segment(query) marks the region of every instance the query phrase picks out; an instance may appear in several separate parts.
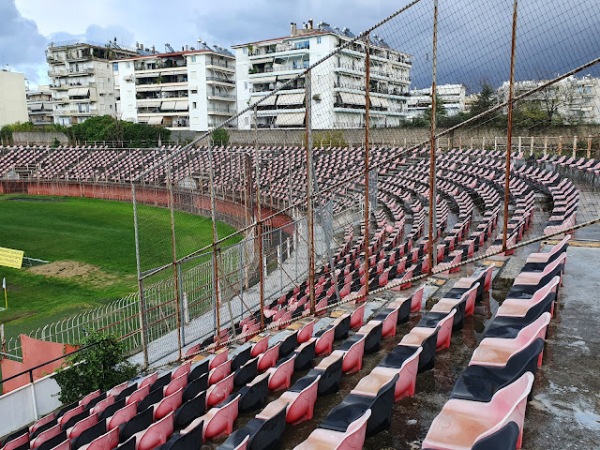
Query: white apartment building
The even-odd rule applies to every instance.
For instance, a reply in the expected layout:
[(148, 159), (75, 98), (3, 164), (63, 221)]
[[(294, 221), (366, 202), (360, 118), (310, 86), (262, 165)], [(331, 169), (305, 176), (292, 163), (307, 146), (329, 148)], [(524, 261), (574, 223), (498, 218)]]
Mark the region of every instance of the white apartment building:
[(235, 59), (232, 53), (218, 46), (210, 47), (200, 41), (198, 48), (183, 47), (181, 51), (175, 51), (167, 44), (165, 53), (157, 53), (120, 60), (115, 63), (115, 81), (118, 92), (118, 108), (121, 119), (151, 125), (162, 126), (176, 130), (206, 131), (221, 124), (236, 113), (235, 84)]
[(137, 55), (135, 50), (125, 49), (112, 42), (106, 45), (81, 42), (67, 42), (65, 43), (50, 43), (46, 52), (46, 58), (49, 65), (50, 88), (52, 92), (54, 104), (53, 118), (55, 123), (68, 126), (84, 122), (88, 117), (108, 115), (116, 117), (116, 101), (114, 87), (112, 61)]
[(0, 127), (18, 122), (26, 122), (29, 120), (27, 112), (27, 107), (25, 91), (26, 91), (25, 80), (24, 74), (7, 70), (0, 70)]
[[(445, 109), (448, 116), (452, 116), (457, 114), (466, 110), (466, 87), (461, 84), (444, 84), (442, 85), (437, 85), (436, 88), (438, 99)], [(418, 117), (423, 117), (426, 111), (431, 109), (432, 102), (431, 95), (431, 87), (423, 89), (410, 90), (410, 96), (407, 101), (407, 119), (412, 119)]]
[[(283, 37), (233, 46), (236, 58), (237, 102), (239, 112), (255, 103), (300, 74), (308, 67), (355, 37), (347, 28), (341, 30), (323, 22), (314, 27), (310, 20), (300, 28), (292, 22), (290, 36)], [(313, 69), (311, 75), (312, 127), (316, 129), (347, 128), (358, 128), (365, 124), (366, 99), (365, 42), (358, 41)], [(370, 122), (372, 126), (382, 127), (398, 125), (406, 113), (406, 96), (410, 82), (411, 59), (409, 55), (390, 48), (382, 39), (372, 36), (370, 44), (371, 63), (370, 74)], [(257, 105), (257, 126), (261, 128), (285, 128), (303, 127), (305, 123), (305, 76), (292, 82), (276, 95)], [(254, 121), (252, 112), (247, 112), (240, 117), (238, 124), (239, 129), (250, 129)]]
[(29, 121), (36, 125), (48, 125), (53, 123), (53, 107), (52, 92), (48, 85), (41, 85), (37, 89), (27, 90), (26, 92), (27, 110), (28, 108)]
[[(556, 113), (565, 124), (600, 124), (600, 79), (589, 75), (579, 78), (572, 76), (564, 79), (551, 86), (522, 99), (519, 103), (528, 102), (537, 102), (542, 109), (552, 114)], [(514, 96), (520, 95), (547, 82), (543, 80), (537, 81), (529, 80), (514, 83)], [(507, 101), (509, 82), (504, 82), (498, 90), (498, 98), (500, 102)]]

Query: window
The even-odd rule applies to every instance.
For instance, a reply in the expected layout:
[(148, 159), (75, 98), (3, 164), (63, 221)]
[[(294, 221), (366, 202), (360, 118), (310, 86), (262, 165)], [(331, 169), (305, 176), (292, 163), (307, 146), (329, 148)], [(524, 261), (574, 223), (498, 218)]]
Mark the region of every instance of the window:
[(192, 102), (192, 109), (197, 109), (197, 102)]
[(296, 42), (296, 44), (295, 48), (298, 49), (306, 49), (310, 48), (310, 45), (308, 40), (306, 41), (304, 41)]
[(192, 91), (191, 89), (191, 94), (196, 94), (199, 92), (195, 89), (193, 89)]
[(196, 56), (191, 56), (191, 62), (194, 63), (196, 62)]
[(319, 35), (316, 40), (317, 44), (321, 44), (322, 40), (322, 39)]
[(113, 71), (117, 72), (118, 70), (118, 63), (113, 63)]

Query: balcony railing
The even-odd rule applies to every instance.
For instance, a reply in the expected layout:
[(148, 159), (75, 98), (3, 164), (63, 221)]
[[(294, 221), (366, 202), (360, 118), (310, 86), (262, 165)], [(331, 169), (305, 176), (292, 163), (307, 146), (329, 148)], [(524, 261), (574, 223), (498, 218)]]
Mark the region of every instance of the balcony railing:
[(223, 77), (208, 76), (206, 77), (207, 81), (213, 81), (225, 83), (230, 84), (235, 84), (235, 81), (231, 80), (228, 79)]

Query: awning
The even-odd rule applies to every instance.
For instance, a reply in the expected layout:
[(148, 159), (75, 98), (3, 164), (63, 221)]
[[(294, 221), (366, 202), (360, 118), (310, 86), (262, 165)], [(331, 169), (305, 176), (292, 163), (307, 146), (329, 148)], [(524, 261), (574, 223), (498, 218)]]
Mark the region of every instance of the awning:
[(138, 102), (138, 107), (155, 108), (159, 108), (161, 104), (161, 100), (154, 100), (146, 101), (142, 100)]
[(174, 109), (179, 111), (188, 110), (188, 102), (186, 101), (178, 101), (175, 103), (175, 107)]
[(280, 126), (304, 126), (305, 114), (303, 113), (293, 113), (289, 114), (279, 114), (276, 118), (275, 125)]
[[(299, 77), (301, 75), (299, 74), (286, 74), (284, 75), (278, 75), (277, 77), (277, 81), (280, 81), (294, 79)], [(301, 77), (303, 77), (302, 75)]]
[(262, 97), (253, 97), (251, 100), (251, 104), (255, 104), (260, 100), (264, 98), (264, 100), (259, 103), (258, 106), (274, 106), (275, 104), (276, 98), (275, 94), (270, 96), (266, 98)]
[(340, 93), (342, 101), (342, 102), (346, 104), (355, 105), (365, 106), (366, 104), (366, 99), (364, 95), (357, 94), (344, 92)]
[(305, 94), (303, 93), (295, 93), (293, 94), (282, 94), (278, 95), (278, 99), (277, 102), (278, 106), (295, 105), (300, 105), (304, 104)]
[(384, 108), (389, 108), (390, 104), (389, 105), (389, 100), (386, 98), (379, 98), (380, 106)]
[(181, 86), (182, 85), (174, 86), (170, 86), (156, 85), (152, 85), (156, 87), (159, 86), (160, 86), (160, 90), (163, 91), (183, 91), (187, 92), (188, 91), (188, 87), (187, 85)]
[(89, 88), (85, 87), (83, 88), (69, 88), (68, 93), (69, 97), (85, 97), (89, 96)]
[(161, 106), (161, 110), (171, 110), (175, 109), (176, 102), (174, 101), (164, 101)]
[(159, 76), (159, 72), (155, 72), (141, 73), (137, 72), (139, 73), (136, 73), (136, 77), (140, 78), (145, 77), (157, 77)]
[(273, 57), (262, 57), (264, 58), (251, 59), (249, 60), (251, 64), (259, 64), (271, 62), (273, 61)]
[(34, 111), (39, 111), (43, 109), (43, 104), (32, 104), (31, 106), (31, 110)]
[(381, 107), (381, 103), (379, 98), (377, 97), (370, 97), (371, 105), (373, 107)]
[(254, 77), (249, 78), (249, 81), (256, 84), (259, 83), (270, 83), (275, 82), (275, 76), (273, 75), (270, 76), (264, 77), (260, 77), (252, 78)]
[(148, 119), (148, 125), (158, 125), (162, 124), (163, 116), (153, 116)]

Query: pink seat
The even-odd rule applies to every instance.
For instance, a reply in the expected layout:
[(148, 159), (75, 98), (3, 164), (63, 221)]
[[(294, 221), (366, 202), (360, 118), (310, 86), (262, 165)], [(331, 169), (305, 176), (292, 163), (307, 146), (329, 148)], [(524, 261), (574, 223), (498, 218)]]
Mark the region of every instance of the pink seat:
[(560, 281), (560, 277), (556, 276), (545, 285), (536, 291), (531, 298), (527, 300), (521, 299), (506, 299), (499, 308), (495, 316), (524, 317), (531, 308), (545, 299), (546, 296), (551, 292), (556, 292)]
[(164, 387), (164, 396), (168, 396), (172, 394), (177, 391), (186, 387), (188, 383), (188, 373), (183, 373), (178, 377), (173, 379), (168, 385)]
[(423, 443), (423, 448), (434, 449), (463, 450), (471, 449), (473, 445), (483, 438), (494, 433), (510, 422), (514, 422), (519, 426), (520, 432), (517, 448), (521, 447), (523, 425), (528, 394), (531, 390), (534, 378), (530, 372), (526, 372), (515, 382), (497, 391), (489, 403), (457, 399), (450, 399), (444, 406), (441, 412), (433, 421)]
[(128, 421), (132, 418), (137, 414), (137, 402), (133, 402), (122, 408), (114, 413), (107, 421), (106, 427), (109, 431), (114, 428), (118, 428), (122, 424)]
[(251, 357), (255, 357), (263, 353), (267, 350), (269, 341), (269, 335), (265, 335), (267, 336), (262, 336), (254, 338), (256, 341), (254, 345), (252, 346), (251, 351)]
[(162, 419), (151, 424), (146, 430), (136, 434), (136, 450), (152, 450), (166, 443), (168, 439), (174, 431), (174, 414), (170, 413)]
[(159, 420), (165, 417), (169, 414), (174, 411), (181, 406), (183, 399), (183, 388), (179, 388), (178, 390), (167, 396), (165, 393), (165, 397), (156, 404), (154, 406), (153, 416), (155, 421)]
[(191, 360), (185, 362), (178, 367), (173, 371), (171, 375), (171, 379), (174, 380), (182, 375), (186, 375), (190, 373), (192, 361)]
[(82, 398), (79, 402), (80, 405), (86, 406), (93, 400), (101, 395), (101, 390), (99, 389), (95, 391), (88, 394)]
[(154, 372), (146, 377), (140, 382), (138, 384), (138, 389), (147, 386), (151, 386), (157, 380), (159, 375), (158, 372)]
[(107, 392), (107, 398), (110, 397), (116, 397), (124, 390), (129, 386), (129, 383), (130, 382), (126, 381), (114, 387)]
[(366, 304), (365, 305), (364, 303), (359, 306), (351, 313), (350, 326), (351, 329), (355, 329), (359, 328), (363, 325), (364, 321), (365, 310)]
[[(422, 347), (418, 347), (414, 354), (405, 360), (399, 370), (398, 368), (376, 366), (369, 375), (362, 380), (364, 380), (372, 376), (377, 377), (381, 377), (382, 380), (391, 380), (397, 373), (399, 376), (397, 382), (396, 381), (394, 396), (396, 402), (406, 397), (413, 396), (416, 389), (416, 380), (418, 372), (419, 357), (422, 351)], [(355, 392), (359, 390), (360, 381), (355, 390)]]
[(270, 347), (263, 353), (259, 355), (258, 364), (258, 371), (262, 372), (269, 368), (274, 366), (279, 356), (279, 350), (281, 343), (278, 343)]
[(294, 370), (294, 365), (297, 354), (293, 353), (289, 358), (275, 367), (270, 367), (267, 371), (269, 374), (268, 388), (272, 391), (276, 391), (289, 388)]
[(106, 395), (108, 396), (103, 400), (99, 401), (91, 410), (90, 408), (90, 414), (99, 414), (103, 412), (107, 407), (115, 403), (116, 397), (114, 396), (110, 396)]
[(216, 352), (214, 357), (210, 360), (209, 365), (209, 370), (213, 369), (218, 366), (224, 363), (228, 358), (228, 350), (226, 347), (221, 349)]
[(98, 423), (98, 414), (93, 414), (76, 423), (76, 424), (68, 429), (66, 433), (68, 439), (73, 439), (77, 437), (87, 429), (94, 425)]
[(62, 426), (64, 424), (68, 421), (73, 417), (80, 414), (85, 411), (85, 407), (84, 405), (80, 405), (78, 406), (73, 408), (63, 414), (58, 420), (58, 424)]
[(542, 272), (521, 272), (516, 278), (513, 285), (535, 285), (539, 284), (542, 279), (556, 270), (558, 266), (566, 262), (567, 254), (568, 253), (564, 252), (552, 262), (547, 265)]
[(313, 431), (306, 440), (294, 448), (294, 450), (354, 450), (363, 448), (366, 435), (367, 422), (371, 414), (371, 410), (369, 408), (362, 416), (350, 424), (345, 432), (336, 431), (322, 428), (318, 428)]
[[(465, 317), (474, 314), (477, 292), (479, 285), (479, 281), (472, 287), (463, 293), (459, 299), (441, 298), (431, 309), (432, 312), (449, 312), (458, 305), (463, 302), (465, 302)], [(457, 287), (455, 283), (454, 287)]]
[(233, 425), (238, 415), (238, 406), (241, 395), (238, 395), (226, 404), (211, 409), (200, 418), (204, 421), (203, 432), (203, 436), (205, 440), (216, 438), (224, 434), (231, 434), (233, 430)]
[(61, 426), (58, 424), (48, 429), (43, 431), (30, 441), (29, 447), (33, 449), (34, 448), (39, 446), (45, 442), (57, 436), (61, 431)]
[(88, 444), (82, 446), (79, 450), (111, 450), (117, 447), (119, 443), (119, 431), (118, 427), (112, 429), (103, 435), (97, 438)]
[(269, 419), (275, 411), (279, 412), (282, 406), (287, 404), (286, 411), (286, 423), (297, 424), (312, 419), (318, 391), (318, 383), (321, 376), (317, 375), (312, 382), (299, 392), (293, 392), (287, 391), (283, 393), (279, 399), (273, 401), (266, 406), (261, 413), (255, 416), (260, 419)]
[(211, 370), (210, 370), (208, 378), (208, 385), (212, 385), (222, 380), (231, 373), (231, 368), (232, 360), (228, 359), (220, 365)]
[[(24, 434), (6, 443), (2, 450), (14, 450), (21, 446), (28, 444), (29, 444), (29, 435), (26, 431)], [(30, 445), (29, 448), (31, 448)]]
[(149, 384), (145, 384), (144, 386), (139, 388), (135, 391), (129, 396), (127, 397), (126, 402), (127, 405), (135, 403), (140, 402), (149, 394), (150, 390), (150, 386)]
[(68, 438), (61, 443), (52, 448), (51, 450), (70, 450), (71, 446), (71, 442)]
[(315, 320), (313, 320), (303, 326), (298, 332), (297, 336), (297, 340), (298, 344), (301, 344), (307, 341), (312, 337), (314, 329)]
[(532, 253), (528, 256), (526, 262), (529, 263), (544, 263), (548, 262), (551, 257), (557, 252), (561, 250), (571, 239), (571, 235), (567, 234), (562, 240), (551, 248), (549, 252)]
[(382, 338), (393, 336), (395, 336), (396, 332), (398, 317), (399, 310), (399, 306), (395, 306), (389, 305), (391, 306), (387, 306), (393, 310), (387, 314), (382, 323)]
[(419, 346), (430, 336), (437, 330), (438, 332), (436, 346), (436, 351), (440, 351), (449, 347), (450, 345), (454, 315), (456, 314), (456, 310), (451, 310), (444, 318), (440, 320), (435, 328), (421, 327), (418, 326), (413, 328), (409, 333), (402, 338), (401, 343), (404, 345), (415, 346)]
[(342, 352), (343, 358), (342, 369), (343, 373), (352, 373), (360, 371), (362, 367), (362, 362), (364, 354), (364, 348), (366, 339), (366, 335), (361, 335), (362, 337), (353, 343), (351, 347), (347, 351), (339, 350), (334, 351), (332, 354), (336, 354), (338, 352)]
[(206, 391), (206, 401), (207, 407), (211, 407), (221, 402), (232, 393), (234, 386), (234, 379), (235, 373), (231, 373), (231, 374), (220, 381), (214, 385), (208, 387)]
[(29, 431), (30, 433), (34, 433), (38, 428), (50, 422), (56, 418), (54, 417), (56, 417), (54, 413), (51, 413), (40, 419), (31, 426), (29, 427)]
[[(469, 365), (505, 366), (509, 358), (518, 352), (529, 346), (535, 339), (540, 338), (545, 339), (547, 327), (551, 318), (550, 313), (545, 312), (536, 320), (519, 331), (518, 335), (514, 339), (496, 338), (484, 338), (479, 345), (474, 351)], [(540, 358), (538, 362), (538, 367), (541, 363), (543, 353), (540, 353)]]
[(330, 328), (323, 332), (317, 339), (315, 346), (315, 354), (318, 356), (322, 356), (330, 354), (332, 350), (335, 334), (335, 327), (330, 325)]

